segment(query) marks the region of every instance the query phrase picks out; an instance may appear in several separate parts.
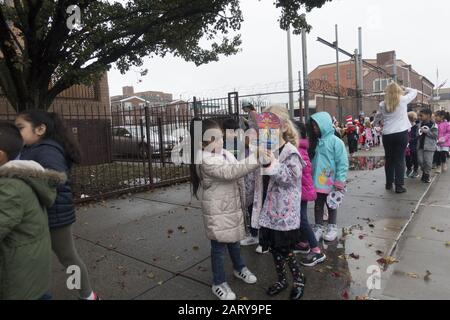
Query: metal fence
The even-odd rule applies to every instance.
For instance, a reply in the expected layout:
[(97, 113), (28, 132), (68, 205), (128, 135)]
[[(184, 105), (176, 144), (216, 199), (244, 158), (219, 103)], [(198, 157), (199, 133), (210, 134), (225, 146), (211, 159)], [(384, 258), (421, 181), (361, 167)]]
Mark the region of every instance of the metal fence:
[[(71, 181), (76, 202), (89, 201), (124, 193), (141, 191), (186, 181), (189, 179), (189, 165), (172, 163), (171, 154), (175, 147), (184, 141), (193, 117), (221, 119), (225, 117), (233, 117), (237, 120), (243, 116), (242, 105), (243, 100), (253, 102), (258, 112), (273, 104), (288, 105), (290, 91), (285, 91), (241, 96), (236, 92), (229, 93), (227, 97), (215, 99), (199, 99), (195, 98), (188, 102), (176, 102), (166, 105), (133, 107), (86, 105), (65, 101), (53, 105), (51, 111), (57, 112), (64, 120), (78, 140), (82, 153), (82, 162), (72, 167)], [(315, 102), (311, 111), (329, 111), (333, 116), (337, 109), (336, 96), (326, 90), (315, 92), (311, 89), (310, 93)], [(351, 114), (356, 114), (356, 97), (348, 95), (342, 97), (341, 103), (350, 105), (345, 112)], [(11, 113), (0, 114), (0, 120), (14, 120), (17, 114)], [(299, 116), (301, 103), (299, 91), (295, 91), (297, 104), (296, 116)]]

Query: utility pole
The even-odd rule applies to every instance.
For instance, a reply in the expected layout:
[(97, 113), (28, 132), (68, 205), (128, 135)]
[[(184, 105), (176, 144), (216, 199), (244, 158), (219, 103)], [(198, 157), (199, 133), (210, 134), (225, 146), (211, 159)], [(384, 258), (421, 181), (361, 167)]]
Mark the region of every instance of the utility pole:
[(361, 83), (360, 63), (360, 56), (358, 53), (358, 49), (355, 49), (354, 59), (355, 61), (355, 75), (356, 85), (357, 105), (357, 113), (360, 113), (362, 110)]
[(289, 108), (292, 119), (294, 116), (294, 105), (293, 84), (292, 63), (291, 42), (291, 37), (290, 26), (287, 31), (287, 40), (288, 60), (288, 66), (289, 86)]
[(339, 51), (338, 32), (338, 26), (336, 23), (335, 28), (336, 40), (335, 44), (336, 50), (336, 76), (337, 86), (338, 106), (338, 120), (341, 124), (342, 122), (342, 110), (340, 92), (340, 74), (339, 55)]
[(359, 91), (360, 89), (358, 98), (359, 102), (359, 112), (363, 112), (363, 107), (364, 99), (363, 101), (364, 93), (364, 74), (363, 63), (362, 34), (362, 27), (358, 27), (358, 35), (359, 51), (358, 49), (359, 55)]
[(302, 32), (302, 50), (303, 72), (303, 80), (304, 96), (305, 122), (309, 122), (309, 91), (308, 74), (307, 53), (307, 44), (306, 31), (303, 27)]
[(298, 72), (299, 86), (299, 112), (300, 122), (305, 122), (303, 118), (304, 113), (303, 112), (302, 94), (302, 84), (301, 71)]
[(394, 50), (393, 61), (394, 59), (393, 64), (393, 71), (394, 81), (397, 82), (398, 82), (397, 60), (396, 52)]

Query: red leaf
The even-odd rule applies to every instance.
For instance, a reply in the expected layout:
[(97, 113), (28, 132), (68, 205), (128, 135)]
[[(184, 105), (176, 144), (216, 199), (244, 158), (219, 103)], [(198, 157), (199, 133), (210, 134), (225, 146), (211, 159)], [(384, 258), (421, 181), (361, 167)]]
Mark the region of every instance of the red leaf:
[(344, 291), (342, 294), (342, 298), (346, 300), (349, 300), (349, 295), (347, 291)]
[(341, 275), (337, 272), (332, 272), (331, 275), (332, 277), (337, 278), (341, 277)]

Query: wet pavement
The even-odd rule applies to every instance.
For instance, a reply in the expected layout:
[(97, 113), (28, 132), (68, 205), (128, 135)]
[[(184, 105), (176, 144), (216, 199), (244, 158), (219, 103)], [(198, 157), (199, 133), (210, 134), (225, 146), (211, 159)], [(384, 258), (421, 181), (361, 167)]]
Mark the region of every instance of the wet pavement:
[[(103, 299), (181, 299), (186, 300), (215, 299), (211, 292), (210, 245), (205, 236), (199, 201), (191, 197), (189, 185), (185, 184), (84, 206), (78, 210), (78, 220), (74, 227), (78, 250), (88, 267), (93, 287)], [(378, 266), (377, 260), (389, 253), (403, 227), (428, 186), (412, 180), (407, 181), (408, 194), (397, 195), (384, 189), (384, 169), (377, 166), (383, 161), (377, 149), (361, 166), (358, 158), (358, 169), (349, 173), (348, 193), (338, 213), (338, 225), (341, 230), (338, 241), (331, 243), (321, 243), (328, 260), (313, 268), (303, 268), (307, 279), (307, 286), (304, 299), (346, 299), (365, 298), (369, 293), (366, 283), (369, 276), (368, 269)], [(247, 285), (233, 278), (231, 262), (226, 258), (227, 281), (241, 299), (258, 300), (268, 299), (264, 291), (276, 280), (271, 254), (257, 255), (253, 247), (242, 247), (242, 254), (248, 266), (258, 277), (257, 285)], [(54, 268), (53, 294), (56, 299), (76, 299), (76, 293), (65, 288), (67, 276), (55, 259)], [(287, 299), (290, 292), (286, 291), (274, 299)], [(312, 202), (309, 206), (309, 219), (313, 221)], [(429, 198), (439, 204), (439, 199)]]

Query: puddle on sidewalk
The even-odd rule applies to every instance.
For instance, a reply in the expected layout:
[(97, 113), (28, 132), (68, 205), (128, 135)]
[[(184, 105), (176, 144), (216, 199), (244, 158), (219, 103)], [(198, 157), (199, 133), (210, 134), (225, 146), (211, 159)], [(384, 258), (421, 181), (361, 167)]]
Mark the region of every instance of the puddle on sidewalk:
[(379, 156), (356, 156), (352, 157), (349, 157), (349, 170), (354, 171), (368, 171), (375, 170), (384, 166), (385, 162), (385, 157)]
[(338, 262), (341, 270), (344, 269), (344, 273), (348, 278), (346, 291), (350, 300), (359, 299), (367, 299), (368, 287), (370, 280), (380, 278), (382, 288), (383, 286), (383, 266), (378, 263), (379, 259), (388, 257), (391, 247), (406, 221), (405, 219), (384, 219), (375, 221), (368, 218), (357, 218), (361, 222), (351, 227), (341, 229), (339, 240), (334, 243), (328, 244), (324, 243), (324, 248), (327, 255), (330, 260)]

